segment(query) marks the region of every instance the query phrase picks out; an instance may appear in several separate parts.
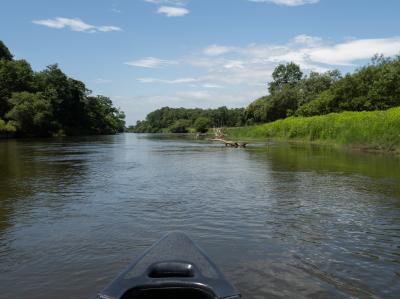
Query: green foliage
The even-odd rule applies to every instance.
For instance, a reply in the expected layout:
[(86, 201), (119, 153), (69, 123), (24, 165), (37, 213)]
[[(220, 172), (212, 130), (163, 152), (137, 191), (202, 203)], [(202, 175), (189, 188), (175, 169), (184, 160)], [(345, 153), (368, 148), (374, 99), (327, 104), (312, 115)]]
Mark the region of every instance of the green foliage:
[(273, 81), (269, 83), (269, 90), (270, 94), (274, 94), (282, 91), (284, 88), (296, 86), (302, 78), (303, 74), (299, 66), (294, 63), (289, 63), (285, 65), (283, 63), (276, 67), (272, 75)]
[(304, 116), (322, 115), (334, 112), (349, 111), (368, 111), (389, 109), (400, 105), (400, 57), (391, 59), (380, 56), (375, 56), (370, 64), (359, 69), (354, 73), (342, 77), (339, 71), (335, 70), (322, 73), (311, 72), (308, 76), (303, 77), (300, 68), (294, 64), (280, 65), (276, 68), (273, 75), (274, 81), (270, 83), (270, 95), (258, 99), (249, 105), (245, 111), (245, 123), (249, 125), (259, 123), (270, 122), (293, 115)]
[(298, 115), (307, 116), (324, 114), (332, 112), (349, 111), (364, 111), (383, 110), (400, 105), (400, 57), (393, 59), (386, 59), (378, 56), (373, 59), (372, 63), (360, 69), (352, 75), (348, 74), (342, 79), (334, 83), (327, 91), (303, 106), (299, 108)]
[(30, 65), (24, 60), (19, 60), (15, 61), (11, 60), (0, 60), (0, 117), (4, 116), (4, 115), (10, 108), (8, 103), (8, 99), (13, 92), (29, 91), (33, 91), (34, 73), (32, 70)]
[[(299, 67), (293, 63), (283, 65), (279, 65), (275, 70), (273, 74), (274, 81), (270, 83), (270, 95), (258, 99), (249, 105), (245, 111), (245, 123), (248, 125), (269, 122), (288, 117), (288, 116), (297, 115), (299, 107), (305, 105), (314, 100), (325, 91), (329, 89), (334, 83), (341, 79), (340, 72), (336, 70), (323, 73), (311, 72), (308, 76), (304, 76)], [(310, 107), (306, 107), (309, 112), (315, 106)]]
[(65, 130), (66, 130), (67, 134), (78, 134), (83, 131), (87, 130), (90, 126), (88, 118), (86, 106), (87, 106), (87, 97), (89, 93), (85, 86), (82, 82), (69, 78), (59, 69), (57, 65), (51, 65), (44, 71), (39, 74), (38, 86), (43, 85), (44, 90), (52, 94), (51, 100), (54, 108), (54, 116)]
[(129, 127), (128, 131), (130, 132), (139, 133), (156, 133), (158, 129), (153, 128), (149, 122), (147, 121), (137, 121), (136, 125), (134, 126)]
[(310, 116), (324, 114), (331, 112), (330, 104), (332, 101), (333, 97), (329, 90), (326, 90), (321, 93), (313, 100), (300, 106), (296, 112), (297, 115), (306, 116)]
[(84, 83), (69, 77), (56, 65), (52, 65), (42, 72), (35, 73), (27, 61), (23, 60), (13, 60), (4, 44), (0, 42), (0, 67), (0, 117), (9, 121), (7, 124), (11, 130), (16, 129), (16, 133), (20, 135), (37, 136), (51, 136), (63, 131), (66, 135), (87, 134), (111, 134), (123, 131), (125, 126), (125, 116), (123, 112), (115, 108), (109, 98), (101, 96), (94, 97), (90, 96), (90, 92), (86, 87)]
[(197, 118), (194, 124), (194, 129), (195, 127), (196, 132), (202, 133), (206, 133), (207, 132), (209, 127), (210, 127), (211, 121), (209, 118), (204, 117), (201, 117)]
[(120, 110), (113, 107), (112, 102), (108, 97), (100, 96), (95, 97), (89, 96), (85, 107), (86, 111), (86, 116), (88, 129), (90, 134), (113, 134), (125, 131), (124, 130), (125, 122), (125, 114)]
[(138, 121), (136, 125), (130, 131), (138, 133), (151, 133), (164, 132), (168, 127), (171, 132), (171, 127), (174, 127), (177, 121), (181, 121), (183, 120), (187, 121), (186, 127), (193, 127), (196, 120), (200, 117), (207, 118), (210, 122), (209, 126), (221, 127), (224, 126), (236, 126), (244, 123), (244, 109), (240, 108), (230, 109), (224, 106), (216, 109), (204, 109), (196, 108), (192, 109), (180, 108), (173, 108), (165, 107), (154, 111), (148, 114), (145, 121)]
[(172, 133), (188, 133), (188, 128), (190, 125), (190, 120), (180, 119), (176, 121), (169, 127), (169, 131)]
[(269, 122), (292, 115), (297, 109), (298, 105), (298, 90), (292, 87), (288, 86), (283, 86), (281, 91), (269, 96), (263, 97), (255, 101), (249, 105), (245, 111), (246, 124), (264, 123)]
[(0, 60), (12, 60), (13, 58), (13, 56), (9, 50), (6, 46), (1, 40), (0, 42)]
[(333, 71), (328, 71), (324, 73), (312, 72), (302, 80), (299, 83), (297, 87), (298, 99), (298, 106), (301, 106), (315, 99), (319, 95), (330, 88), (334, 83), (342, 79), (341, 73), (337, 70), (331, 70)]
[(318, 141), (348, 145), (365, 146), (388, 150), (400, 149), (400, 108), (393, 108), (385, 111), (363, 112), (352, 112), (332, 113), (324, 116), (302, 117), (292, 117), (267, 124), (249, 127), (235, 128), (229, 129), (228, 133), (230, 137), (241, 138), (275, 138), (290, 139), (312, 141)]
[(246, 118), (246, 124), (251, 125), (258, 123), (267, 122), (268, 101), (268, 97), (263, 97), (256, 100), (249, 105), (246, 109), (244, 115), (245, 120)]
[(27, 135), (32, 136), (36, 135), (43, 136), (51, 135), (52, 129), (52, 118), (53, 120), (51, 105), (50, 101), (41, 93), (19, 92), (21, 93), (14, 93), (9, 100), (12, 108), (6, 115), (7, 119), (11, 120), (19, 132), (23, 132)]
[(16, 132), (16, 127), (10, 122), (6, 123), (4, 120), (0, 118), (0, 135), (4, 135), (13, 134)]

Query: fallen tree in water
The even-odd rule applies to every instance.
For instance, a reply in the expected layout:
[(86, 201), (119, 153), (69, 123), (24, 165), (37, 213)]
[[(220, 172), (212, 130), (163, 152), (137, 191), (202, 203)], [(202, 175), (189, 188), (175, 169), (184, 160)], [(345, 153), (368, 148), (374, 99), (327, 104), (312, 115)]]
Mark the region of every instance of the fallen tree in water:
[(247, 143), (241, 143), (230, 141), (229, 141), (222, 139), (218, 138), (214, 138), (210, 140), (213, 141), (220, 141), (224, 143), (226, 147), (233, 147), (238, 148), (240, 147), (245, 148), (247, 145)]
[(213, 141), (218, 141), (223, 142), (226, 147), (230, 147), (239, 148), (239, 147), (244, 148), (247, 146), (247, 143), (240, 143), (232, 141), (226, 140), (222, 128), (214, 128), (214, 133), (215, 137), (210, 140)]

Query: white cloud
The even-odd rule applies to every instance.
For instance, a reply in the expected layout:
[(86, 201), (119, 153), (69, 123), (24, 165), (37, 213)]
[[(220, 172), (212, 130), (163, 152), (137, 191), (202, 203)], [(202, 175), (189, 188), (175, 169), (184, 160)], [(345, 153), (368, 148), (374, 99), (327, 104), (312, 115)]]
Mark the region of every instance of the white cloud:
[(121, 28), (114, 26), (99, 26), (101, 27), (97, 27), (98, 31), (105, 32), (120, 31), (121, 31)]
[(358, 61), (369, 59), (376, 54), (382, 54), (386, 56), (392, 56), (400, 53), (400, 37), (391, 37), (393, 38), (373, 39), (367, 39), (351, 40), (346, 42), (335, 44), (323, 44), (322, 40), (317, 44), (308, 44), (298, 49), (290, 49), (280, 55), (270, 58), (274, 61), (293, 61), (301, 65), (312, 65), (321, 64), (327, 66), (347, 66), (352, 65)]
[[(323, 72), (337, 67), (356, 64), (357, 61), (369, 59), (375, 54), (383, 54), (389, 57), (400, 53), (400, 37), (396, 37), (381, 39), (366, 39), (352, 40), (334, 44), (325, 41), (321, 38), (303, 34), (295, 37), (286, 44), (253, 44), (243, 47), (221, 46), (212, 45), (196, 53), (175, 61), (181, 65), (192, 66), (204, 73), (196, 77), (167, 80), (154, 78), (143, 78), (138, 81), (145, 83), (181, 84), (190, 83), (198, 83), (206, 89), (205, 85), (228, 86), (234, 87), (239, 86), (266, 86), (277, 64), (281, 63), (294, 62), (300, 65), (303, 70)], [(167, 66), (167, 62), (162, 65)]]
[[(156, 78), (148, 77), (146, 78), (138, 78), (137, 80), (142, 83), (146, 83), (151, 84), (151, 83), (174, 84), (189, 84), (189, 86), (194, 88), (201, 87), (208, 89), (223, 88), (223, 86), (218, 84), (203, 82), (207, 81), (206, 78), (190, 78), (192, 77), (174, 79), (170, 80)], [(197, 83), (201, 83), (202, 84), (197, 84)]]
[(160, 6), (157, 12), (161, 14), (165, 14), (168, 17), (179, 17), (184, 16), (189, 13), (189, 10), (185, 8), (181, 7), (165, 6)]
[(245, 65), (245, 62), (240, 60), (229, 60), (222, 66), (226, 69), (243, 69), (245, 68), (244, 63)]
[[(155, 4), (159, 6), (157, 12), (165, 15), (168, 17), (180, 17), (186, 15), (191, 12), (185, 7), (189, 0), (144, 0), (144, 2)], [(285, 6), (289, 6), (293, 7), (296, 6), (300, 6), (308, 4), (314, 4), (319, 2), (321, 0), (248, 0), (246, 1), (261, 3), (270, 3)], [(219, 53), (215, 55), (220, 55)]]
[(102, 32), (121, 31), (122, 29), (116, 26), (97, 26), (85, 23), (85, 22), (77, 18), (70, 18), (56, 17), (58, 18), (38, 20), (31, 21), (35, 24), (45, 26), (51, 28), (57, 29), (68, 28), (73, 31), (94, 33), (95, 32)]
[(219, 88), (223, 88), (223, 86), (215, 84), (203, 84), (202, 87), (207, 88), (212, 88), (210, 89)]
[(212, 56), (217, 56), (228, 53), (229, 52), (233, 50), (233, 48), (231, 47), (222, 46), (216, 45), (213, 45), (209, 46), (204, 49), (204, 53), (207, 55)]
[(297, 36), (293, 39), (293, 43), (303, 45), (314, 46), (320, 44), (322, 41), (323, 40), (319, 37), (310, 36), (305, 34), (302, 34)]
[(376, 39), (363, 39), (350, 41), (332, 46), (333, 47), (319, 47), (305, 51), (308, 55), (310, 60), (330, 65), (349, 65), (359, 60), (369, 59), (376, 54), (382, 54), (386, 56), (391, 56), (400, 54), (400, 37), (394, 37), (396, 38)]
[(146, 68), (159, 68), (164, 67), (170, 65), (177, 64), (177, 61), (167, 60), (157, 58), (153, 57), (148, 57), (143, 59), (129, 62), (124, 63), (131, 66)]
[(185, 0), (143, 0), (146, 2), (155, 4), (159, 6), (157, 11), (159, 14), (163, 14), (168, 17), (181, 17), (186, 15), (190, 13), (190, 11), (186, 8), (185, 8), (187, 1)]
[(280, 5), (289, 6), (299, 6), (309, 4), (314, 4), (319, 2), (319, 0), (249, 0), (247, 1), (254, 2), (267, 3), (271, 3)]

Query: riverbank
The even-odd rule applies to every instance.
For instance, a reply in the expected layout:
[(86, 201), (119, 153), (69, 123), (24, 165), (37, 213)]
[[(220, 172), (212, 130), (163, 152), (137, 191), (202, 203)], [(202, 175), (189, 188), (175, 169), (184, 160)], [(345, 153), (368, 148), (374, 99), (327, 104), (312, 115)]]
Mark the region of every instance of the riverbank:
[(327, 115), (310, 117), (292, 117), (261, 125), (233, 128), (228, 128), (226, 131), (229, 137), (233, 139), (250, 140), (260, 140), (269, 139), (321, 143), (348, 147), (363, 150), (394, 152), (400, 153), (400, 107), (383, 111), (363, 112), (352, 112), (332, 113)]

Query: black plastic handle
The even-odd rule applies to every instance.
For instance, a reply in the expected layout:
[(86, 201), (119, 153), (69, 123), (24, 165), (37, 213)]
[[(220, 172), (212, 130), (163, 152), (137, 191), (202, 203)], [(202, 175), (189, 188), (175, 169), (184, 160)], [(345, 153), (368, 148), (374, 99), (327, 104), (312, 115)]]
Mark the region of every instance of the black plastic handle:
[(194, 277), (195, 273), (194, 266), (188, 263), (180, 262), (162, 262), (154, 264), (150, 268), (150, 270), (148, 276), (152, 278), (163, 278), (184, 277)]

